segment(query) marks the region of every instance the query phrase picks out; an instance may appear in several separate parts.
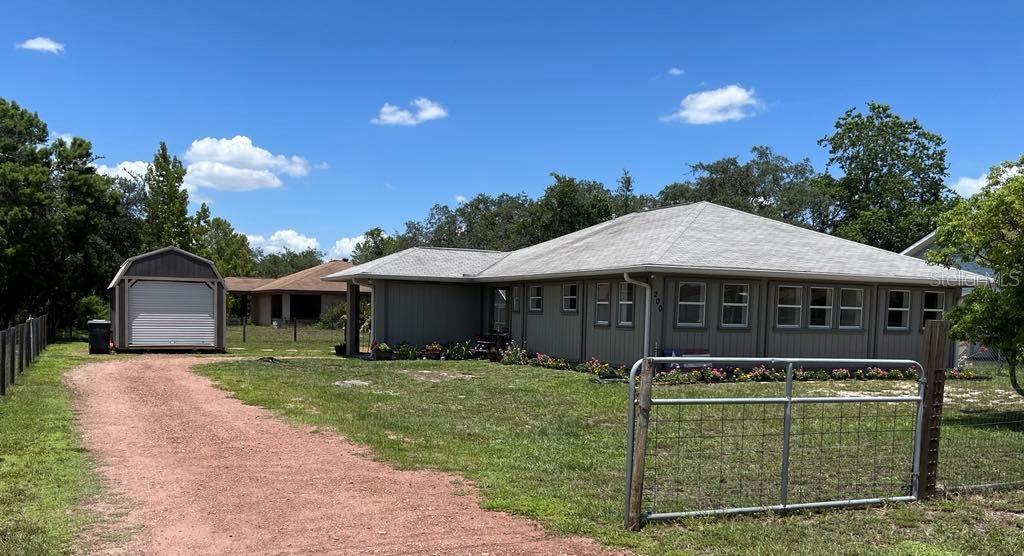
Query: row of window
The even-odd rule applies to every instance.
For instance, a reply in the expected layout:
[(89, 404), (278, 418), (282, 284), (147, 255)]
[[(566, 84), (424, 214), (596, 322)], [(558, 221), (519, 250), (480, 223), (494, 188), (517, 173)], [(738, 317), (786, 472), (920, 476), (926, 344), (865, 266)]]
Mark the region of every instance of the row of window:
[[(676, 325), (684, 327), (705, 327), (706, 284), (702, 282), (681, 282), (678, 287)], [(803, 326), (804, 286), (779, 285), (778, 289), (775, 326), (781, 328), (799, 328)], [(743, 327), (747, 325), (749, 301), (749, 286), (742, 284), (726, 284), (722, 287), (722, 312), (721, 327)], [(834, 302), (834, 287), (808, 287), (807, 328), (829, 329), (833, 328)], [(864, 290), (859, 288), (839, 288), (839, 329), (861, 329), (863, 325), (864, 303)], [(910, 303), (910, 290), (890, 290), (887, 309), (886, 328), (896, 330), (909, 329)], [(944, 293), (935, 291), (929, 291), (924, 293), (923, 322), (941, 319), (944, 311)]]
[[(675, 325), (682, 327), (704, 327), (706, 323), (707, 285), (703, 282), (679, 282)], [(720, 326), (725, 327), (747, 327), (749, 322), (750, 285), (726, 282), (722, 286)], [(779, 285), (778, 289), (775, 326), (779, 328), (799, 328), (803, 326), (804, 286)], [(806, 288), (808, 296), (807, 311), (807, 328), (831, 329), (833, 325), (835, 287), (810, 286)], [(839, 288), (838, 329), (860, 330), (863, 326), (864, 308), (864, 290), (860, 288), (844, 288)], [(892, 330), (908, 330), (910, 321), (910, 290), (889, 290), (885, 328)], [(617, 313), (619, 326), (632, 326), (634, 322), (635, 291), (632, 284), (618, 282)], [(611, 284), (606, 282), (596, 284), (594, 324), (608, 326), (611, 322)], [(944, 293), (936, 291), (925, 291), (922, 309), (922, 322), (942, 319), (944, 311)], [(561, 308), (563, 312), (577, 312), (579, 307), (579, 285), (575, 283), (562, 284)], [(542, 312), (544, 293), (542, 285), (530, 285), (528, 289), (528, 312)], [(507, 290), (497, 289), (495, 293), (495, 326), (505, 325), (505, 314)], [(512, 310), (518, 313), (521, 309), (520, 290), (517, 286), (513, 289)]]

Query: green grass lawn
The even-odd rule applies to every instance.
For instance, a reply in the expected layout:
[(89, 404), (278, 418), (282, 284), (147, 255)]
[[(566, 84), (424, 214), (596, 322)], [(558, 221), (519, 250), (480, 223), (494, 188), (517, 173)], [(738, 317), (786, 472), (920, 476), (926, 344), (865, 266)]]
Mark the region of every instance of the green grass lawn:
[[(299, 324), (297, 331), (290, 325), (284, 325), (280, 327), (247, 325), (244, 343), (242, 325), (231, 325), (227, 327), (226, 345), (228, 354), (243, 355), (306, 356), (322, 356), (334, 353), (334, 346), (344, 342), (343, 330), (322, 329), (310, 324)], [(362, 334), (361, 346), (364, 351), (369, 350), (369, 334)]]
[[(482, 493), (484, 507), (536, 518), (556, 532), (589, 535), (609, 544), (647, 553), (784, 554), (887, 554), (1024, 554), (1024, 493), (1012, 492), (951, 498), (877, 508), (799, 514), (697, 519), (649, 525), (639, 534), (622, 531), (623, 473), (625, 446), (625, 384), (594, 385), (585, 374), (475, 362), (398, 361), (372, 362), (343, 359), (305, 359), (272, 364), (237, 361), (202, 366), (199, 370), (248, 403), (270, 408), (293, 422), (333, 429), (372, 448), (378, 458), (404, 468), (431, 468), (458, 473), (475, 481)], [(814, 454), (833, 418), (803, 415), (806, 454)], [(867, 449), (856, 463), (833, 457), (835, 465), (864, 465), (850, 482), (875, 485), (863, 479), (878, 469), (874, 453)], [(733, 394), (752, 395), (766, 385), (727, 385)], [(368, 381), (368, 386), (341, 387), (334, 383), (347, 380)], [(805, 388), (831, 389), (830, 383), (806, 383)], [(879, 389), (894, 387), (888, 383), (870, 383), (864, 388)], [(797, 484), (811, 485), (818, 476), (813, 472)], [(745, 476), (744, 463), (734, 462), (737, 477)], [(703, 483), (711, 485), (719, 478), (705, 475)], [(666, 481), (668, 465), (655, 480)], [(691, 468), (675, 465), (683, 473)], [(848, 443), (850, 435), (838, 435)], [(887, 445), (894, 441), (881, 435)]]
[(61, 380), (65, 372), (86, 360), (86, 343), (57, 343), (47, 348), (36, 362), (17, 378), (18, 384), (8, 390), (8, 395), (0, 398), (0, 555), (71, 553), (75, 532), (90, 519), (82, 505), (88, 497), (98, 492), (99, 487), (93, 464), (75, 432), (69, 392)]

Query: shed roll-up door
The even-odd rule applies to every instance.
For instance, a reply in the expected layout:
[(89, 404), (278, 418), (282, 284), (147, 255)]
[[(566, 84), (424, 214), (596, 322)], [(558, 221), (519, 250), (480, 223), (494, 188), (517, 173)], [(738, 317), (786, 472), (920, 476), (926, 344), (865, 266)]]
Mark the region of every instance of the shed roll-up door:
[(149, 346), (214, 346), (216, 325), (213, 289), (205, 283), (139, 280), (128, 288), (127, 318), (129, 345), (142, 347)]

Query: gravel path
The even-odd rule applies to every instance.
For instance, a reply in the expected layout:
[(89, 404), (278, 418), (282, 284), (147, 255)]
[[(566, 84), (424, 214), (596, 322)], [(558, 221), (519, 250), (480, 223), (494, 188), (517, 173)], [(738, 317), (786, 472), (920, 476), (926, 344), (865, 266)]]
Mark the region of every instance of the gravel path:
[(109, 546), (87, 548), (109, 553), (152, 554), (593, 554), (605, 551), (591, 539), (552, 537), (530, 520), (481, 509), (474, 489), (458, 476), (428, 471), (399, 471), (367, 458), (366, 449), (332, 434), (287, 425), (263, 409), (245, 405), (213, 386), (210, 381), (188, 371), (191, 365), (211, 360), (185, 356), (147, 355), (91, 364), (73, 370), (68, 376), (86, 445), (96, 456), (113, 496), (126, 502), (127, 512), (111, 512), (106, 526), (112, 530), (134, 530), (130, 540)]

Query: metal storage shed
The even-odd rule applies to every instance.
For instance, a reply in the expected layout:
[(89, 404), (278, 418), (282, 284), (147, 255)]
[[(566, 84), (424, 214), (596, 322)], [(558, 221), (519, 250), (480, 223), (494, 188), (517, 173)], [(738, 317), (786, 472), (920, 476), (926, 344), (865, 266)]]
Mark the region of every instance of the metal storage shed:
[(212, 261), (172, 246), (132, 257), (124, 262), (108, 287), (111, 291), (111, 320), (113, 344), (119, 350), (188, 349), (225, 350), (225, 288), (223, 279)]

